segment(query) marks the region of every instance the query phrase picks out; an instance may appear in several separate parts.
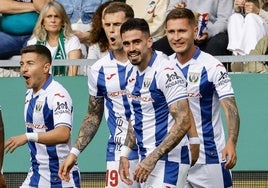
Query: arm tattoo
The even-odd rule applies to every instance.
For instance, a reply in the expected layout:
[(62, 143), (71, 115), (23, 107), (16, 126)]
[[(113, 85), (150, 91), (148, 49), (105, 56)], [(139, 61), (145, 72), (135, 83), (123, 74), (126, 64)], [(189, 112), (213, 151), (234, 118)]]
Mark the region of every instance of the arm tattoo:
[(124, 145), (129, 146), (127, 147), (132, 148), (134, 147), (136, 143), (136, 139), (133, 128), (131, 122), (129, 122), (127, 133)]
[(75, 147), (80, 151), (82, 152), (91, 141), (94, 137), (100, 125), (102, 118), (104, 110), (104, 98), (102, 97), (98, 97), (90, 96), (88, 106), (88, 110), (86, 115), (81, 125), (78, 137), (74, 146)]
[(234, 97), (228, 97), (223, 99), (222, 98), (221, 102), (223, 109), (225, 113), (226, 118), (228, 127), (228, 135), (229, 137), (233, 142), (235, 145), (237, 142), (239, 132), (240, 124), (240, 119), (237, 107), (236, 102)]
[(151, 153), (151, 157), (155, 159), (152, 160), (157, 160), (159, 159), (174, 148), (182, 139), (185, 135), (189, 129), (191, 125), (191, 121), (190, 116), (191, 115), (188, 103), (189, 102), (185, 99), (176, 102), (170, 105), (169, 109), (170, 113), (174, 119), (175, 123), (170, 130), (165, 138), (159, 146)]

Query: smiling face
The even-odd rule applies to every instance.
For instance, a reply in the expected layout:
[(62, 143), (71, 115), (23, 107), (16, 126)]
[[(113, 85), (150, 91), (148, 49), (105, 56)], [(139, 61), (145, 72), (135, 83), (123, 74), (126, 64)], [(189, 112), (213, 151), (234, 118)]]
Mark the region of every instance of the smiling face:
[(36, 53), (32, 52), (27, 52), (29, 53), (24, 53), (21, 55), (20, 68), (21, 75), (25, 78), (27, 88), (32, 88), (34, 92), (35, 93), (39, 91), (42, 87), (46, 81), (49, 76), (50, 64), (48, 60), (42, 56), (41, 56)]
[(55, 33), (59, 33), (62, 28), (63, 22), (62, 24), (62, 19), (61, 19), (59, 14), (53, 9), (55, 8), (49, 7), (47, 11), (43, 20), (43, 25), (46, 31), (48, 32)]
[(185, 55), (190, 52), (194, 47), (194, 39), (197, 33), (198, 28), (193, 24), (190, 23), (189, 19), (185, 18), (178, 18), (176, 19), (171, 19), (167, 21), (166, 26), (166, 32), (167, 38), (171, 47), (177, 54), (181, 55)]
[(122, 49), (122, 42), (120, 34), (120, 28), (123, 23), (127, 20), (124, 12), (122, 11), (114, 13), (108, 13), (103, 16), (103, 27), (109, 42), (110, 48), (113, 50), (118, 50)]
[(142, 33), (142, 31), (134, 29), (135, 30), (129, 30), (122, 33), (122, 38), (124, 51), (128, 54), (128, 58), (133, 65), (135, 65), (139, 66), (140, 71), (143, 71), (147, 66), (150, 60), (152, 52), (151, 48), (153, 43), (153, 40), (148, 34)]

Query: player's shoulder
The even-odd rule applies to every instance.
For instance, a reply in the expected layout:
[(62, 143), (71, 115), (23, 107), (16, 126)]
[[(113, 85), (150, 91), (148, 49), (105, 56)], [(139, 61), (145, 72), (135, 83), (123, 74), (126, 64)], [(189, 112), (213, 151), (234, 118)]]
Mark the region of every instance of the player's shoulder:
[(105, 66), (109, 66), (113, 60), (114, 57), (111, 57), (111, 53), (109, 53), (99, 59), (94, 63), (92, 64), (94, 65), (90, 66), (91, 69), (96, 70), (100, 69), (100, 68)]
[(222, 64), (219, 60), (212, 55), (203, 51), (200, 51), (200, 55), (197, 58), (198, 61), (202, 62), (202, 64), (205, 64), (207, 66), (217, 66), (218, 64)]
[(52, 81), (46, 89), (46, 91), (48, 95), (48, 96), (53, 97), (58, 95), (56, 94), (61, 94), (59, 95), (66, 97), (70, 97), (69, 93), (65, 87), (60, 83), (57, 81), (53, 79)]

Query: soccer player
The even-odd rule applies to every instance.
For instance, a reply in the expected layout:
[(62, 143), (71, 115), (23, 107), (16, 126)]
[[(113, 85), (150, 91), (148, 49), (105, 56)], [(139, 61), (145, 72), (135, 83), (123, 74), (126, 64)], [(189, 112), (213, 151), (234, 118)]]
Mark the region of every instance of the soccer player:
[[(107, 163), (106, 168), (106, 187), (118, 187), (122, 188), (127, 187), (139, 187), (139, 183), (135, 182), (132, 186), (128, 186), (120, 180), (118, 171), (121, 148), (124, 143), (128, 126), (128, 121), (130, 114), (130, 110), (126, 96), (122, 95), (125, 93), (125, 81), (126, 67), (129, 63), (127, 56), (123, 49), (120, 33), (120, 28), (123, 23), (130, 18), (134, 18), (134, 12), (130, 6), (121, 2), (113, 2), (107, 6), (103, 14), (103, 26), (107, 37), (109, 41), (110, 50), (109, 54), (105, 56), (92, 65), (88, 73), (89, 101), (87, 113), (81, 126), (77, 140), (69, 155), (60, 168), (59, 174), (62, 179), (69, 180), (69, 169), (75, 162), (79, 153), (82, 152), (91, 141), (99, 128), (103, 113), (104, 112), (106, 120), (110, 133), (109, 139), (107, 145), (106, 159)], [(130, 154), (131, 164), (131, 168), (134, 168), (138, 162), (138, 156), (137, 149)]]
[[(189, 99), (190, 107), (193, 113), (199, 137), (201, 139), (199, 159), (194, 166), (190, 168), (187, 178), (188, 182), (184, 188), (200, 187), (213, 188), (224, 188), (232, 186), (232, 179), (230, 169), (234, 167), (237, 161), (236, 148), (240, 123), (239, 115), (235, 100), (234, 92), (232, 87), (230, 78), (225, 68), (222, 63), (212, 56), (202, 51), (194, 45), (194, 39), (198, 30), (193, 12), (188, 9), (183, 9), (179, 8), (171, 11), (166, 18), (166, 32), (169, 43), (175, 53), (170, 56), (170, 61), (177, 64), (182, 71), (187, 81), (187, 90)], [(225, 136), (220, 111), (221, 106), (225, 114), (228, 127), (228, 136), (227, 143), (225, 143)]]
[(2, 173), (2, 167), (4, 156), (4, 124), (2, 118), (2, 113), (1, 104), (0, 107), (0, 172), (1, 170), (0, 175), (0, 188), (6, 188), (7, 184), (6, 186), (6, 182), (3, 174)]
[(120, 178), (127, 184), (131, 185), (134, 182), (128, 178), (130, 174), (128, 170), (128, 164), (129, 152), (136, 141), (139, 148), (140, 162), (136, 168), (134, 174), (134, 180), (141, 183), (143, 188), (154, 187), (181, 187), (186, 180), (187, 172), (190, 166), (188, 145), (188, 140), (185, 135), (191, 127), (193, 118), (188, 104), (186, 88), (186, 82), (181, 72), (176, 65), (169, 62), (166, 55), (153, 51), (151, 47), (153, 42), (149, 29), (148, 23), (143, 19), (130, 19), (122, 25), (120, 31), (123, 43), (123, 47), (132, 65), (127, 67), (127, 78), (126, 95), (128, 98), (132, 114), (130, 120), (126, 141), (121, 152), (120, 165)]
[(71, 182), (62, 181), (58, 175), (59, 165), (67, 156), (71, 149), (71, 136), (73, 113), (72, 99), (64, 87), (53, 79), (49, 72), (52, 61), (51, 53), (47, 47), (40, 45), (30, 45), (21, 50), (20, 72), (25, 80), (28, 89), (26, 93), (24, 113), (25, 118), (26, 134), (10, 137), (5, 144), (5, 151), (11, 153), (18, 147), (28, 143), (30, 151), (32, 165), (25, 180), (20, 188), (39, 187), (61, 187), (65, 188), (70, 187), (80, 187), (80, 173), (76, 164), (70, 171)]

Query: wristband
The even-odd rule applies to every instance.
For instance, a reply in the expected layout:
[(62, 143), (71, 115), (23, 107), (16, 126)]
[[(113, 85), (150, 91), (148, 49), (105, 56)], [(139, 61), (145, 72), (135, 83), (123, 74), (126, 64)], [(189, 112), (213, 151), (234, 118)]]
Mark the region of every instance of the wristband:
[(70, 152), (71, 153), (75, 155), (77, 158), (80, 153), (81, 153), (77, 148), (73, 147), (72, 148)]
[(200, 140), (199, 137), (190, 137), (189, 139), (189, 143), (192, 144), (200, 144)]
[(123, 145), (121, 148), (121, 152), (120, 156), (128, 158), (132, 150), (132, 149), (127, 146)]
[(38, 133), (25, 133), (28, 141), (37, 142), (38, 142)]

